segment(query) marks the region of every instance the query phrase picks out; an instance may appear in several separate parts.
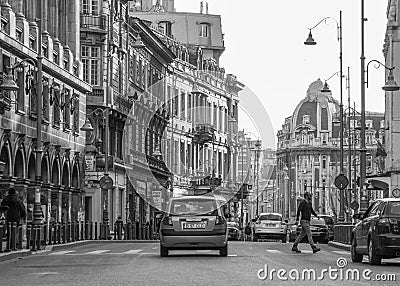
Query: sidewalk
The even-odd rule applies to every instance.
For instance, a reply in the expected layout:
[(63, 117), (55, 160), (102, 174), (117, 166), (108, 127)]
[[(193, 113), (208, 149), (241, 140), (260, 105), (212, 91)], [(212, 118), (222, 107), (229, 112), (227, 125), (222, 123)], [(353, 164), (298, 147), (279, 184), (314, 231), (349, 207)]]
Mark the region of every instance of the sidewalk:
[(330, 246), (341, 249), (348, 251), (350, 251), (350, 249), (351, 245), (333, 241), (329, 241), (328, 244)]
[[(74, 246), (84, 245), (88, 244), (105, 243), (105, 244), (110, 243), (159, 243), (159, 240), (81, 240), (83, 241), (78, 241), (60, 244), (43, 246), (41, 250), (37, 251), (33, 251), (29, 249), (24, 249), (15, 251), (7, 252), (0, 253), (0, 262), (6, 261), (14, 259), (42, 253), (49, 252), (57, 250), (62, 250)], [(26, 244), (23, 246), (26, 247)]]

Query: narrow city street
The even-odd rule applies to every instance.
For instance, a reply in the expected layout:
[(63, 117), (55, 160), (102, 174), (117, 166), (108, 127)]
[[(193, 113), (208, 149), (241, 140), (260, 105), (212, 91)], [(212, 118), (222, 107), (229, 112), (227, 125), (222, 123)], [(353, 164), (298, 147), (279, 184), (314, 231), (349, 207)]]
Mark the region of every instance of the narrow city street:
[[(231, 241), (229, 245), (229, 253), (227, 258), (220, 257), (217, 251), (198, 250), (182, 251), (171, 251), (169, 257), (161, 258), (159, 254), (159, 243), (97, 243), (34, 255), (1, 263), (0, 268), (1, 285), (181, 285), (337, 285), (341, 284), (350, 285), (397, 285), (396, 282), (380, 281), (374, 281), (378, 275), (395, 280), (390, 274), (396, 274), (395, 279), (399, 281), (400, 259), (390, 260), (383, 260), (382, 266), (370, 266), (365, 260), (362, 264), (352, 263), (349, 252), (326, 245), (321, 245), (322, 251), (314, 255), (307, 244), (300, 244), (301, 254), (295, 254), (290, 251), (291, 245), (278, 242), (241, 242)], [(324, 269), (341, 269), (337, 264), (340, 257), (341, 261), (344, 270), (353, 269), (360, 273), (360, 281), (346, 280), (344, 273), (342, 281), (339, 276), (330, 278), (327, 271), (323, 279), (318, 278)], [(303, 269), (315, 270), (317, 281), (308, 280), (305, 273), (305, 279), (301, 279)], [(295, 273), (294, 268), (300, 272), (300, 281), (289, 278), (289, 271)], [(278, 269), (284, 269), (288, 272), (283, 275), (288, 281), (278, 280), (277, 273)], [(273, 278), (267, 277), (264, 281), (265, 272), (258, 270), (267, 268), (269, 273), (276, 268)], [(372, 281), (363, 280), (362, 273), (367, 269), (371, 270), (369, 276)]]

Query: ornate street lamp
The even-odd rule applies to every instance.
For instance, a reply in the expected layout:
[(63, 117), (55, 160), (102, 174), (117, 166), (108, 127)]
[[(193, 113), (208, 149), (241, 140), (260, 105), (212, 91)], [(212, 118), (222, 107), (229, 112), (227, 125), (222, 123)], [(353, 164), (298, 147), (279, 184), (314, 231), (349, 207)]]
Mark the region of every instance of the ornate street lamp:
[[(343, 158), (343, 133), (344, 129), (343, 114), (343, 104), (342, 100), (343, 94), (343, 87), (342, 89), (343, 84), (342, 51), (343, 40), (342, 39), (342, 11), (340, 11), (339, 23), (335, 18), (327, 17), (318, 22), (315, 26), (309, 29), (309, 34), (307, 40), (303, 43), (306, 45), (315, 45), (316, 43), (313, 38), (311, 31), (315, 28), (321, 23), (324, 22), (326, 23), (329, 18), (335, 21), (337, 25), (337, 30), (339, 45), (339, 60), (340, 70), (339, 74), (340, 80), (340, 172), (339, 176), (343, 176), (344, 171), (343, 164), (344, 159)], [(343, 189), (340, 189), (340, 201), (339, 222), (344, 222), (344, 203), (343, 205), (344, 198)], [(325, 91), (329, 91), (328, 87)], [(324, 87), (325, 89), (325, 84)]]

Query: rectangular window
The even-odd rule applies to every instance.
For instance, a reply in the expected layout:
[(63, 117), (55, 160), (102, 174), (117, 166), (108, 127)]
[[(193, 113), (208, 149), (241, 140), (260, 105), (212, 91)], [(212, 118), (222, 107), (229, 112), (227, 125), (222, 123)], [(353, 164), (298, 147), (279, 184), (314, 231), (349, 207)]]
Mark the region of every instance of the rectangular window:
[(86, 46), (82, 46), (82, 53), (83, 73), (83, 77), (84, 81), (92, 85), (96, 86), (100, 85), (100, 67), (99, 69), (100, 63), (100, 47)]
[(17, 72), (17, 78), (18, 90), (16, 94), (17, 99), (16, 100), (16, 111), (18, 112), (25, 112), (25, 80), (24, 75), (25, 75), (24, 71), (20, 72)]
[(322, 169), (326, 169), (327, 165), (327, 161), (326, 156), (323, 156), (322, 159)]
[(205, 23), (204, 23), (200, 25), (200, 37), (208, 37), (209, 35), (209, 24)]
[(99, 0), (82, 0), (82, 12), (83, 14), (87, 14), (98, 15), (99, 13)]
[(192, 120), (192, 94), (190, 93), (188, 93), (188, 97), (187, 104), (188, 105), (187, 110), (187, 114), (188, 120)]
[(185, 96), (186, 96), (185, 92), (182, 92), (181, 95), (181, 118), (184, 119), (185, 119), (185, 115), (186, 103)]

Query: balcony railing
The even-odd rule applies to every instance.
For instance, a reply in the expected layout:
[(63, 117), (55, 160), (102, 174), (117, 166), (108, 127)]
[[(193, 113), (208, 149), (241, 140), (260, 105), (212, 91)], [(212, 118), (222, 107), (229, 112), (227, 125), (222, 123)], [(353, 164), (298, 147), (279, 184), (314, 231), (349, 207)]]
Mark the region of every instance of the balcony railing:
[(107, 33), (107, 18), (103, 15), (102, 15), (101, 15), (81, 14), (80, 19), (81, 28), (86, 29), (91, 29), (102, 30)]

